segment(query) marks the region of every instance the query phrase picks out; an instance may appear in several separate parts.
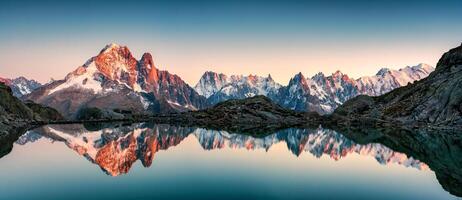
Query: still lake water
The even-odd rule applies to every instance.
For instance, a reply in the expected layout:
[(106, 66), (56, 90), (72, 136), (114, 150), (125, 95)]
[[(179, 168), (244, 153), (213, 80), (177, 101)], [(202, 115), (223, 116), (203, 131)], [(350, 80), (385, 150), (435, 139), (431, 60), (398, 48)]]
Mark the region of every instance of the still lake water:
[(442, 187), (433, 171), (427, 164), (403, 153), (397, 152), (379, 143), (358, 144), (336, 131), (321, 128), (307, 129), (287, 129), (262, 137), (256, 137), (206, 129), (141, 123), (127, 126), (111, 125), (104, 127), (85, 126), (80, 124), (68, 125), (51, 125), (28, 131), (15, 142), (12, 151), (0, 159), (0, 199), (432, 199), (458, 199)]

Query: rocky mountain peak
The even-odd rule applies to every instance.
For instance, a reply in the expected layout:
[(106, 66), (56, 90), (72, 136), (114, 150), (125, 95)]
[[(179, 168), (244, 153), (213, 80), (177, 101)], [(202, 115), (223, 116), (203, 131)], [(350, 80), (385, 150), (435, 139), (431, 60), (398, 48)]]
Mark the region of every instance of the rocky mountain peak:
[(300, 72), (298, 73), (294, 76), (294, 77), (290, 79), (289, 84), (289, 86), (296, 85), (302, 85), (304, 87), (306, 86), (307, 88), (307, 80), (304, 75)]
[(142, 82), (142, 83), (139, 84), (149, 84), (154, 85), (158, 82), (159, 78), (159, 71), (156, 67), (153, 60), (152, 55), (149, 53), (144, 53), (139, 63), (140, 68), (139, 71), (139, 75), (138, 79), (140, 80), (144, 80), (143, 76), (144, 77), (145, 77), (147, 83)]
[(320, 77), (324, 78), (325, 76), (323, 72), (319, 72), (313, 76), (312, 79), (320, 78)]
[(154, 67), (155, 69), (155, 67), (152, 56), (150, 53), (144, 53), (142, 56), (141, 60), (140, 61), (140, 65), (144, 68), (149, 70)]
[(198, 83), (196, 84), (195, 89), (199, 94), (204, 96), (207, 97), (211, 96), (212, 94), (220, 90), (223, 86), (229, 82), (227, 76), (221, 73), (217, 73), (212, 71), (206, 71), (201, 77)]
[(118, 49), (122, 47), (121, 46), (115, 43), (109, 43), (111, 44), (107, 44), (100, 52), (100, 54), (103, 53), (111, 51), (114, 49)]
[(109, 44), (101, 51), (99, 55), (95, 57), (94, 61), (98, 70), (106, 77), (112, 80), (126, 79), (130, 86), (134, 85), (136, 81), (137, 60), (135, 59), (129, 49), (125, 46), (120, 46), (116, 44)]
[(341, 78), (344, 74), (339, 70), (335, 71), (332, 75), (334, 77), (340, 77)]
[(376, 76), (383, 76), (391, 71), (389, 68), (381, 68), (376, 74)]
[(109, 44), (102, 49), (98, 55), (89, 59), (86, 63), (67, 75), (64, 80), (53, 81), (42, 89), (29, 95), (26, 98), (57, 109), (68, 118), (74, 118), (78, 116), (80, 111), (87, 107), (92, 107), (101, 109), (105, 112), (111, 112), (115, 109), (129, 110), (133, 112), (166, 112), (192, 110), (202, 108), (205, 104), (205, 98), (199, 95), (179, 77), (166, 71), (157, 69), (155, 65), (151, 54), (145, 53), (139, 61), (133, 56), (128, 47), (115, 44)]
[(349, 76), (343, 73), (339, 70), (336, 71), (336, 72), (331, 75), (332, 79), (336, 82), (348, 82), (352, 83), (354, 80), (350, 79)]
[(14, 96), (19, 98), (30, 93), (38, 88), (42, 86), (42, 84), (32, 79), (28, 79), (22, 76), (13, 79), (3, 78), (0, 77), (0, 83), (3, 83), (11, 88), (12, 91)]
[(305, 80), (306, 79), (302, 73), (300, 72), (296, 74), (292, 79), (294, 81), (298, 82), (302, 80)]

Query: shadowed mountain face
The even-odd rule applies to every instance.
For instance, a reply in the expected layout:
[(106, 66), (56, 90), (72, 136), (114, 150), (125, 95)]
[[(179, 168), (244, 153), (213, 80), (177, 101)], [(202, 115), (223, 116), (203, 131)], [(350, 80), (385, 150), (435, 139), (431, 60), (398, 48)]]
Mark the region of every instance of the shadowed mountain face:
[(376, 97), (362, 96), (357, 97), (348, 101), (337, 109), (334, 114), (334, 117), (353, 119), (376, 119), (389, 121), (393, 121), (406, 124), (417, 123), (448, 126), (462, 126), (462, 45), (444, 54), (439, 61), (434, 72), (431, 73), (428, 77), (409, 85), (394, 90), (384, 95)]
[(0, 82), (0, 139), (4, 137), (17, 137), (14, 130), (18, 127), (24, 127), (25, 130), (34, 123), (39, 123), (50, 120), (54, 120), (62, 118), (60, 114), (55, 110), (51, 108), (42, 106), (31, 102), (21, 102), (18, 98), (14, 96), (12, 89), (8, 86)]

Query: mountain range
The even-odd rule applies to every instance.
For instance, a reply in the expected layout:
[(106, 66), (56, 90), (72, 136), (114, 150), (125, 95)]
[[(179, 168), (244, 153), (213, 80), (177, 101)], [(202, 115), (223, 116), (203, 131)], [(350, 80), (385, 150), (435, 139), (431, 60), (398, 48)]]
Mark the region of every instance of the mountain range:
[(32, 79), (28, 79), (22, 76), (20, 76), (20, 77), (12, 79), (2, 78), (0, 76), (0, 82), (1, 82), (10, 87), (13, 93), (13, 95), (19, 98), (30, 93), (35, 90), (42, 86), (42, 84)]
[(461, 46), (452, 49), (445, 53), (438, 61), (435, 71), (427, 77), (408, 85), (399, 88), (380, 96), (374, 97), (363, 95), (354, 98), (348, 101), (337, 109), (332, 117), (336, 118), (345, 118), (349, 121), (355, 119), (363, 121), (370, 120), (379, 120), (403, 124), (409, 124), (417, 122), (426, 125), (430, 124), (449, 127), (456, 127), (462, 125), (462, 43)]
[(398, 70), (393, 70), (386, 68), (381, 69), (375, 76), (365, 76), (358, 79), (354, 79), (339, 71), (327, 76), (322, 73), (317, 74), (311, 78), (307, 78), (301, 73), (296, 74), (289, 82), (287, 86), (283, 86), (275, 82), (270, 75), (263, 77), (253, 75), (245, 76), (239, 76), (235, 75), (229, 76), (213, 72), (206, 72), (195, 87), (196, 91), (207, 98), (208, 102), (212, 105), (229, 99), (241, 99), (257, 95), (263, 95), (268, 97), (282, 106), (288, 108), (298, 111), (313, 111), (323, 114), (329, 114), (346, 101), (358, 95), (363, 94), (372, 96), (376, 96), (384, 94), (396, 88), (404, 86), (415, 81), (426, 77), (435, 69), (427, 64), (420, 64), (412, 67), (408, 66)]
[(25, 100), (30, 100), (56, 109), (68, 119), (76, 118), (84, 108), (99, 108), (109, 115), (117, 115), (120, 110), (127, 110), (131, 112), (150, 114), (155, 113), (167, 113), (203, 109), (229, 99), (242, 99), (258, 95), (264, 95), (283, 107), (299, 111), (313, 111), (322, 114), (332, 113), (337, 107), (353, 97), (363, 94), (374, 96), (380, 95), (426, 77), (435, 69), (425, 64), (394, 70), (383, 68), (375, 75), (354, 79), (339, 71), (327, 76), (322, 73), (317, 74), (310, 78), (306, 78), (302, 73), (296, 74), (285, 87), (274, 81), (270, 74), (266, 77), (254, 75), (227, 75), (209, 71), (204, 73), (196, 85), (192, 88), (178, 76), (156, 67), (151, 54), (145, 52), (139, 60), (134, 58), (128, 47), (113, 44), (109, 44), (96, 55), (67, 75), (64, 79), (51, 82), (42, 86), (35, 81), (26, 79), (22, 77), (12, 80), (3, 80), (16, 91), (15, 95)]

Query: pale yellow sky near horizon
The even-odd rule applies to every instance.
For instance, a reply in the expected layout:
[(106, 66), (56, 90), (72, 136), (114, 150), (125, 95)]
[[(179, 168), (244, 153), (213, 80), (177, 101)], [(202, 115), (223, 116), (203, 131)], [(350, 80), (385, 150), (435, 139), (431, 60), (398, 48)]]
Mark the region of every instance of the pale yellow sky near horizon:
[[(241, 74), (245, 75), (252, 74), (263, 76), (270, 74), (278, 83), (285, 85), (297, 72), (302, 72), (306, 77), (310, 77), (319, 72), (328, 75), (338, 70), (354, 78), (373, 75), (381, 68), (386, 67), (394, 69), (425, 63), (434, 66), (443, 53), (460, 44), (452, 42), (424, 45), (419, 45), (391, 43), (385, 46), (372, 43), (353, 45), (337, 45), (333, 43), (322, 46), (301, 47), (294, 45), (283, 45), (276, 47), (247, 47), (242, 44), (208, 48), (201, 47), (201, 51), (194, 51), (194, 47), (186, 45), (171, 46), (135, 43), (118, 43), (128, 47), (138, 60), (144, 52), (150, 52), (153, 56), (156, 67), (178, 75), (190, 85), (194, 86), (205, 71), (213, 71), (229, 75), (236, 74)], [(31, 45), (0, 52), (0, 77), (11, 78), (22, 76), (38, 80), (43, 83), (53, 79), (63, 79), (70, 72), (98, 53), (108, 43), (96, 44), (83, 43), (79, 44), (69, 44), (57, 42), (42, 48), (38, 48)]]

